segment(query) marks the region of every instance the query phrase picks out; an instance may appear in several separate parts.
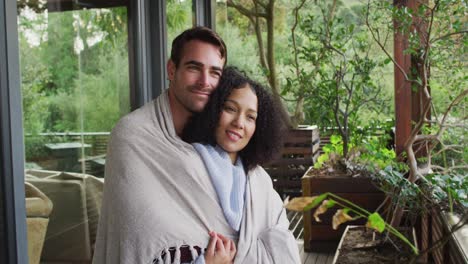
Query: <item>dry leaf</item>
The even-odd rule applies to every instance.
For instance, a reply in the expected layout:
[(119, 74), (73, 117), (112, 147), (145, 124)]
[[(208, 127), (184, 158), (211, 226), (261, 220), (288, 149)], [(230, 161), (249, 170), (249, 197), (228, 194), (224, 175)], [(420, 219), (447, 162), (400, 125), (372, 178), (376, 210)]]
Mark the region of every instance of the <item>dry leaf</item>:
[(334, 230), (338, 230), (337, 229), (341, 224), (351, 220), (353, 220), (353, 218), (346, 213), (345, 213), (343, 209), (338, 209), (340, 210), (337, 210), (333, 217), (332, 222), (332, 226)]
[(316, 222), (321, 222), (320, 218), (318, 216), (324, 213), (328, 210), (327, 203), (328, 205), (329, 200), (326, 199), (325, 201), (324, 199), (320, 206), (316, 209), (313, 216), (314, 216)]
[(291, 200), (285, 207), (285, 208), (289, 210), (294, 211), (302, 212), (306, 206), (312, 202), (317, 196), (313, 196), (311, 197), (296, 197)]

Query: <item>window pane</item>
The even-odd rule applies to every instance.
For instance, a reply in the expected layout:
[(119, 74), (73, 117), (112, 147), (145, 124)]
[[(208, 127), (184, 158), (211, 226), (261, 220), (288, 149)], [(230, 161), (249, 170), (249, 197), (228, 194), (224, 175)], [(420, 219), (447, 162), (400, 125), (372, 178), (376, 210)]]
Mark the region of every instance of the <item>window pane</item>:
[(170, 57), (171, 46), (173, 39), (182, 32), (187, 29), (194, 25), (192, 11), (192, 0), (166, 0), (167, 24), (167, 36), (168, 34), (167, 49)]
[[(18, 18), (23, 108), (23, 118), (25, 141), (27, 212), (29, 255), (31, 263), (40, 259), (44, 262), (89, 262), (92, 257), (92, 248), (94, 244), (101, 201), (106, 150), (109, 133), (120, 117), (129, 112), (130, 106), (127, 18), (127, 7), (115, 7), (84, 9), (76, 4), (61, 7), (59, 0), (48, 4), (44, 1), (18, 1)], [(39, 245), (43, 245), (41, 253)]]

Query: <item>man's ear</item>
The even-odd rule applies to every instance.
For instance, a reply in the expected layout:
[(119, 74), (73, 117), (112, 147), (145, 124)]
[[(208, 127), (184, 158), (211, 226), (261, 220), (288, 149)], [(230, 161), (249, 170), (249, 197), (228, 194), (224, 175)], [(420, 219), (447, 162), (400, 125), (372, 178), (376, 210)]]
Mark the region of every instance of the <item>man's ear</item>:
[(169, 81), (172, 81), (174, 77), (176, 69), (176, 66), (174, 62), (170, 59), (169, 59), (166, 66), (167, 68), (167, 72)]

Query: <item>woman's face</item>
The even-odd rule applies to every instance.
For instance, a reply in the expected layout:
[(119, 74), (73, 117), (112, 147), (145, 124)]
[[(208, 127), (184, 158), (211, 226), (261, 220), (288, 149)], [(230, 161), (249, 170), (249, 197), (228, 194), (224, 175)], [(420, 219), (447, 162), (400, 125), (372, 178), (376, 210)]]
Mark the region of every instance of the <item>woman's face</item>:
[(222, 109), (219, 121), (217, 126), (215, 135), (217, 144), (225, 150), (229, 155), (233, 163), (234, 163), (237, 158), (237, 153), (247, 145), (254, 133), (256, 128), (256, 123), (258, 108), (258, 98), (248, 85), (245, 87), (233, 90), (226, 100)]

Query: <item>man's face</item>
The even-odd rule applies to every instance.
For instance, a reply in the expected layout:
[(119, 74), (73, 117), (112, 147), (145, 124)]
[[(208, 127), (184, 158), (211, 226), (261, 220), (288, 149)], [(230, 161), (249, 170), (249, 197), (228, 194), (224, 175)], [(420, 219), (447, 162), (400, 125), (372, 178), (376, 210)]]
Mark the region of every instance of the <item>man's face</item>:
[(197, 40), (192, 40), (185, 44), (179, 65), (177, 67), (170, 59), (167, 66), (170, 83), (169, 92), (175, 106), (181, 110), (190, 114), (196, 112), (201, 112), (205, 106), (209, 99), (210, 94), (215, 90), (221, 77), (224, 61), (221, 57), (219, 48), (211, 44)]

